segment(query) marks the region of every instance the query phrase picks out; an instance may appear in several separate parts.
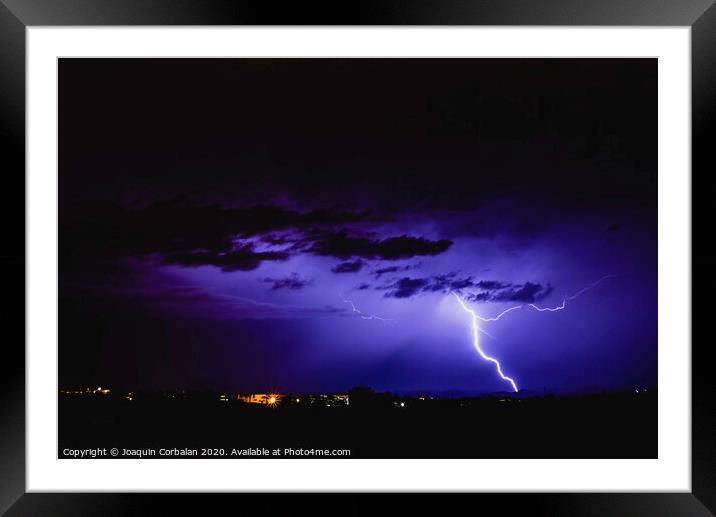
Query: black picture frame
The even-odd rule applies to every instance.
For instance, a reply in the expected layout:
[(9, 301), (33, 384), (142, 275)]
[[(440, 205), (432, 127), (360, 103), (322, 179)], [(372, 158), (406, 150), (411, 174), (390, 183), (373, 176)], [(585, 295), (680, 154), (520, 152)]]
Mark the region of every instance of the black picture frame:
[[(25, 311), (25, 228), (19, 224), (18, 210), (24, 210), (25, 170), (25, 28), (33, 26), (134, 25), (454, 25), (690, 26), (691, 30), (692, 114), (692, 178), (704, 178), (716, 169), (716, 161), (709, 136), (716, 133), (716, 6), (713, 0), (517, 0), (410, 0), (364, 0), (360, 2), (313, 1), (284, 3), (267, 0), (255, 3), (248, 0), (0, 0), (0, 138), (4, 200), (1, 204), (4, 244), (0, 259), (6, 273), (6, 292), (18, 293), (4, 309), (5, 322), (24, 331)], [(2, 348), (2, 370), (0, 392), (0, 514), (11, 516), (40, 515), (152, 515), (159, 504), (163, 514), (206, 514), (213, 505), (235, 504), (235, 497), (243, 497), (242, 505), (252, 501), (267, 504), (268, 496), (225, 494), (115, 494), (25, 493), (25, 354), (23, 337), (11, 338), (7, 332)], [(472, 508), (499, 509), (500, 514), (547, 515), (703, 516), (716, 514), (716, 409), (714, 405), (709, 341), (692, 339), (692, 493), (527, 494), (470, 494)], [(286, 508), (281, 514), (293, 514), (305, 510), (315, 513), (349, 514), (372, 513), (384, 505), (375, 495), (323, 496), (318, 503), (314, 497), (270, 495), (270, 504)], [(714, 254), (692, 245), (692, 274), (716, 262)], [(692, 232), (706, 221), (706, 204), (692, 202)], [(443, 503), (415, 497), (423, 510), (444, 508)], [(715, 287), (711, 278), (702, 274), (697, 293)], [(694, 315), (704, 311), (708, 305), (692, 303)], [(708, 196), (708, 190), (693, 190), (694, 195)]]

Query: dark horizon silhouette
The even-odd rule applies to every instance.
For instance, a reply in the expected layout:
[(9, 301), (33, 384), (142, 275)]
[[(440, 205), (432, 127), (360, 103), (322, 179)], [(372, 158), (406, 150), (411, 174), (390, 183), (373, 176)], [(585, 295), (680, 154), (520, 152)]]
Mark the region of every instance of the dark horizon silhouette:
[(231, 453), (248, 449), (337, 450), (351, 452), (330, 457), (373, 458), (657, 458), (657, 393), (653, 391), (607, 393), (598, 395), (559, 397), (552, 395), (520, 397), (513, 393), (492, 396), (444, 398), (425, 396), (409, 397), (376, 392), (366, 387), (357, 387), (348, 391), (349, 400), (321, 394), (309, 399), (304, 395), (273, 395), (268, 399), (233, 397), (217, 393), (151, 394), (78, 395), (60, 394), (59, 458), (78, 457), (82, 451), (103, 450), (99, 457), (86, 454), (81, 458), (109, 457), (106, 451), (115, 448), (122, 452), (112, 457), (177, 458), (205, 458), (237, 459), (243, 457), (307, 457), (301, 456)]

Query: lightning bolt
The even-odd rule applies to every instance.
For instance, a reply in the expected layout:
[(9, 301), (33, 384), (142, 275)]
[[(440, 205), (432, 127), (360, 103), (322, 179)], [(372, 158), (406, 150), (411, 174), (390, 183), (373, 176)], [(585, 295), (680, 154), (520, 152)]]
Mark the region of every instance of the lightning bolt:
[(499, 320), (501, 317), (514, 310), (520, 309), (524, 306), (523, 305), (519, 305), (519, 306), (512, 307), (505, 310), (496, 316), (491, 318), (484, 318), (476, 314), (475, 316), (480, 320), (484, 322), (490, 322)]
[(617, 275), (607, 275), (588, 285), (571, 295), (563, 298), (561, 305), (553, 307), (539, 307), (534, 304), (528, 304), (528, 306), (540, 312), (554, 312), (562, 310), (566, 307), (566, 302), (573, 300), (581, 295), (586, 292), (592, 289), (598, 285), (605, 280), (611, 278), (613, 278)]
[(512, 386), (515, 392), (519, 392), (515, 382), (512, 378), (505, 376), (502, 371), (501, 366), (498, 360), (485, 354), (485, 353), (480, 346), (479, 341), (479, 330), (478, 320), (486, 321), (479, 317), (473, 310), (468, 307), (460, 296), (453, 292), (453, 294), (465, 312), (471, 315), (472, 325), (473, 343), (476, 349), (482, 358), (495, 364), (497, 372), (502, 379), (508, 381)]
[[(515, 382), (512, 378), (505, 376), (498, 360), (485, 354), (480, 346), (479, 339), (479, 332), (487, 333), (479, 327), (478, 320), (484, 322), (492, 322), (497, 321), (507, 314), (518, 309), (522, 309), (525, 305), (520, 305), (511, 307), (503, 311), (496, 316), (489, 318), (482, 317), (473, 310), (468, 307), (463, 299), (456, 292), (451, 292), (455, 297), (464, 311), (468, 313), (471, 317), (473, 340), (473, 344), (482, 358), (495, 364), (497, 372), (502, 379), (510, 382), (515, 392), (519, 392)], [(614, 278), (616, 275), (607, 275), (594, 282), (586, 286), (575, 293), (571, 295), (564, 297), (561, 304), (554, 307), (540, 307), (532, 303), (526, 305), (540, 312), (554, 312), (562, 310), (566, 308), (567, 302), (573, 300), (588, 291), (592, 289), (608, 278)]]
[(349, 304), (353, 312), (359, 315), (360, 318), (366, 320), (376, 320), (380, 321), (385, 324), (392, 323), (396, 323), (396, 320), (391, 318), (384, 318), (371, 314), (367, 314), (358, 309), (354, 303), (354, 302), (341, 296), (342, 301), (347, 304)]

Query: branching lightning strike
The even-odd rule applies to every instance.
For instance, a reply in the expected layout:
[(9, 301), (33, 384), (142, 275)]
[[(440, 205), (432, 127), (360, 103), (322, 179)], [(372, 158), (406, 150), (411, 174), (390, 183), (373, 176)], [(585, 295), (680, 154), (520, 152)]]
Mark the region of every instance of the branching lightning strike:
[[(457, 293), (451, 292), (455, 297), (464, 311), (471, 315), (473, 340), (473, 344), (482, 358), (495, 364), (499, 376), (510, 383), (515, 392), (519, 392), (515, 380), (503, 374), (501, 366), (498, 360), (485, 354), (480, 345), (479, 340), (479, 332), (488, 333), (479, 327), (478, 321), (489, 322), (497, 321), (510, 312), (523, 308), (525, 305), (520, 305), (508, 308), (500, 313), (496, 316), (489, 318), (484, 318), (477, 314), (474, 310), (469, 308), (463, 299)], [(612, 275), (607, 275), (581, 289), (572, 295), (564, 297), (560, 305), (553, 307), (540, 307), (533, 303), (527, 304), (527, 306), (541, 312), (555, 312), (565, 309), (567, 302), (573, 300), (585, 292), (595, 287), (606, 279), (615, 277)]]
[(367, 314), (363, 312), (357, 308), (353, 301), (349, 300), (342, 296), (341, 297), (342, 301), (347, 304), (349, 304), (353, 312), (359, 315), (360, 318), (366, 320), (377, 320), (383, 323), (387, 324), (392, 323), (396, 323), (396, 320), (391, 318), (384, 318), (371, 314)]
[(547, 311), (552, 312), (563, 310), (566, 306), (566, 302), (573, 300), (578, 297), (582, 294), (592, 289), (598, 285), (605, 280), (610, 278), (614, 278), (616, 275), (607, 275), (590, 284), (573, 294), (569, 296), (564, 297), (561, 304), (552, 308), (548, 307), (539, 307), (534, 304), (529, 304), (529, 307), (541, 312)]
[(504, 375), (502, 371), (501, 366), (498, 360), (485, 354), (479, 344), (479, 327), (477, 323), (478, 319), (481, 319), (474, 310), (470, 309), (464, 302), (460, 296), (453, 292), (452, 294), (454, 295), (463, 309), (464, 310), (471, 315), (472, 323), (473, 343), (476, 349), (482, 358), (495, 364), (498, 373), (502, 379), (510, 382), (515, 392), (519, 392), (517, 386), (513, 379)]

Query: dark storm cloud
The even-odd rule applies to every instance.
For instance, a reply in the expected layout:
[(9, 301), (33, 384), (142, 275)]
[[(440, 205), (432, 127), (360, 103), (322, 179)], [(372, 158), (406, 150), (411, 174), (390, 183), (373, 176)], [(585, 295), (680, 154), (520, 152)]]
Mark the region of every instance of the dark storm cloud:
[(457, 272), (451, 272), (449, 273), (435, 276), (430, 279), (430, 283), (425, 287), (424, 291), (437, 292), (448, 292), (454, 290), (458, 290), (472, 287), (474, 283), (471, 277), (457, 278)]
[[(182, 200), (173, 200), (137, 209), (130, 209), (109, 203), (95, 203), (68, 207), (61, 220), (63, 240), (61, 246), (62, 264), (71, 267), (73, 263), (93, 262), (100, 258), (160, 254), (163, 263), (191, 267), (210, 265), (225, 271), (248, 271), (256, 269), (263, 261), (286, 261), (292, 254), (306, 253), (352, 260), (343, 262), (332, 270), (337, 273), (358, 272), (364, 265), (363, 259), (396, 260), (420, 256), (438, 255), (448, 250), (453, 242), (449, 240), (430, 240), (423, 237), (403, 235), (381, 239), (352, 234), (346, 229), (333, 228), (349, 223), (366, 222), (368, 212), (344, 212), (321, 209), (302, 212), (279, 206), (259, 205), (243, 208), (227, 208), (216, 205), (194, 206)], [(259, 250), (245, 239), (256, 239), (271, 246), (283, 248), (276, 250)]]
[(458, 290), (466, 288), (472, 286), (472, 278), (466, 278), (462, 279), (453, 280), (448, 283), (450, 290)]
[[(483, 60), (229, 60), (153, 60), (151, 64), (120, 60), (63, 63), (62, 111), (78, 115), (61, 119), (61, 222), (68, 217), (68, 203), (94, 196), (122, 203), (129, 199), (157, 200), (184, 194), (195, 199), (234, 204), (265, 203), (251, 208), (188, 207), (180, 202), (157, 204), (135, 211), (129, 233), (139, 233), (139, 242), (128, 240), (121, 226), (98, 224), (77, 242), (111, 241), (113, 247), (152, 252), (226, 251), (227, 237), (259, 235), (274, 246), (291, 240), (271, 232), (320, 226), (337, 231), (341, 224), (367, 220), (367, 211), (380, 218), (420, 216), (441, 225), (440, 236), (456, 240), (466, 234), (482, 236), (533, 236), (569, 214), (603, 214), (605, 201), (615, 212), (636, 206), (654, 208), (656, 199), (656, 150), (655, 117), (657, 67), (652, 60), (565, 60), (535, 59)], [(383, 253), (363, 254), (353, 244), (331, 256), (395, 259)], [(308, 212), (274, 206), (278, 199), (290, 199)], [(339, 199), (351, 213), (324, 208)], [(154, 124), (136, 124), (146, 112), (155, 113)], [(330, 256), (330, 243), (321, 243), (315, 249)], [(101, 211), (84, 213), (87, 222)], [(202, 73), (186, 75), (187, 66)], [(373, 77), (388, 78), (379, 86)], [(186, 100), (202, 98), (201, 106)]]
[(453, 291), (463, 292), (467, 289), (480, 288), (481, 292), (468, 292), (465, 296), (469, 301), (484, 302), (506, 302), (533, 303), (548, 297), (554, 289), (550, 284), (544, 285), (538, 283), (528, 282), (520, 284), (498, 281), (480, 281), (476, 282), (470, 277), (457, 277), (457, 271), (425, 278), (416, 278), (404, 277), (388, 285), (378, 288), (387, 291), (384, 297), (403, 298), (410, 298), (423, 293), (449, 293)]
[(447, 293), (454, 290), (459, 290), (471, 287), (475, 285), (471, 277), (461, 278), (457, 277), (457, 272), (448, 273), (427, 278), (416, 278), (404, 277), (386, 286), (380, 288), (388, 291), (384, 297), (407, 298), (412, 297), (424, 292), (440, 292)]
[(272, 278), (263, 278), (263, 282), (271, 284), (271, 290), (277, 290), (282, 289), (297, 290), (302, 289), (310, 284), (310, 280), (300, 278), (294, 273), (288, 277), (276, 279)]
[(429, 280), (424, 278), (414, 278), (404, 277), (389, 286), (388, 291), (385, 295), (385, 297), (401, 298), (409, 298), (414, 296), (423, 290), (429, 284)]
[(490, 280), (483, 280), (476, 283), (475, 286), (486, 290), (491, 290), (502, 289), (510, 286), (510, 283)]
[(255, 252), (252, 245), (248, 244), (229, 252), (222, 252), (202, 251), (175, 253), (166, 255), (162, 261), (166, 264), (172, 264), (187, 267), (196, 267), (208, 265), (219, 267), (223, 271), (227, 272), (238, 271), (250, 271), (258, 268), (263, 261), (284, 261), (288, 259), (290, 255), (285, 252)]
[(337, 273), (355, 273), (361, 270), (365, 264), (362, 260), (358, 260), (351, 262), (344, 262), (338, 265), (331, 269), (332, 272)]
[(328, 226), (364, 220), (367, 213), (342, 212), (326, 210), (298, 211), (279, 206), (259, 205), (241, 208), (227, 208), (216, 205), (195, 206), (179, 199), (153, 204), (143, 208), (131, 209), (107, 202), (91, 202), (65, 207), (61, 224), (68, 238), (79, 238), (89, 234), (121, 253), (131, 254), (147, 252), (178, 251), (192, 251), (200, 249), (223, 250), (235, 236), (248, 237), (263, 234), (265, 242), (276, 243), (286, 242), (286, 238), (270, 234), (275, 231), (293, 228), (307, 228), (316, 225)]
[(217, 205), (193, 206), (179, 199), (167, 202), (153, 204), (143, 208), (131, 209), (107, 202), (91, 202), (64, 207), (60, 223), (61, 240), (60, 251), (62, 266), (70, 268), (77, 263), (92, 263), (104, 257), (111, 258), (157, 254), (162, 255), (165, 263), (186, 266), (214, 265), (225, 271), (248, 271), (257, 268), (262, 261), (283, 261), (289, 257), (289, 251), (256, 251), (251, 243), (236, 243), (238, 239), (261, 235), (263, 241), (273, 245), (290, 244), (296, 240), (272, 232), (291, 229), (298, 231), (317, 225), (327, 226), (364, 220), (367, 213), (360, 213), (319, 210), (301, 212), (277, 206), (258, 205), (244, 208), (225, 208)]
[(260, 240), (265, 243), (273, 245), (289, 245), (293, 244), (296, 240), (295, 236), (276, 234), (267, 234), (261, 236)]
[(406, 269), (406, 267), (394, 266), (388, 266), (390, 267), (381, 268), (377, 269), (374, 273), (374, 274), (376, 278), (380, 278), (383, 274), (392, 273), (404, 270)]
[(318, 255), (342, 258), (357, 257), (372, 259), (391, 260), (396, 260), (420, 256), (432, 256), (440, 254), (448, 250), (453, 242), (445, 239), (434, 241), (421, 237), (404, 235), (375, 240), (365, 237), (350, 235), (345, 229), (337, 232), (323, 232), (312, 237), (312, 244), (307, 251)]
[(499, 291), (492, 297), (492, 301), (533, 303), (547, 297), (553, 290), (552, 285), (543, 285), (535, 283), (527, 282), (520, 286), (513, 286)]
[(528, 303), (534, 303), (548, 297), (553, 291), (553, 287), (549, 284), (545, 285), (529, 282), (522, 284), (511, 284), (503, 282), (481, 282), (475, 285), (486, 290), (476, 293), (470, 293), (466, 295), (467, 300), (478, 302), (505, 302)]
[(386, 274), (393, 273), (401, 271), (405, 271), (420, 268), (421, 262), (416, 264), (403, 266), (390, 266), (377, 269), (373, 271), (373, 275), (374, 275), (376, 279), (380, 279), (381, 276)]

